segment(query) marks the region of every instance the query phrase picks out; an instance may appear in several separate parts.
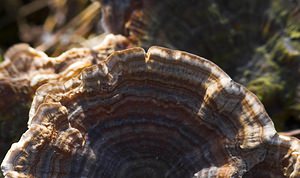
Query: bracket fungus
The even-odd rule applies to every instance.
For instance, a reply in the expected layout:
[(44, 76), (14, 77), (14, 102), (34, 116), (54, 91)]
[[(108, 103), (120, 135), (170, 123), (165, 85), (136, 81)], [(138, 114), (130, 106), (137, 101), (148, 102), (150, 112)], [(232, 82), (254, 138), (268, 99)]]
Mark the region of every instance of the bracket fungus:
[(115, 52), (111, 55), (97, 64), (86, 68), (78, 75), (69, 77), (69, 80), (45, 84), (37, 89), (30, 112), (28, 124), (28, 130), (24, 133), (19, 142), (13, 144), (2, 163), (1, 167), (6, 177), (71, 177), (134, 178), (142, 177), (157, 178), (169, 177), (176, 178), (211, 177), (300, 177), (300, 142), (295, 138), (277, 135), (272, 122), (257, 97), (241, 85), (236, 83), (216, 65), (206, 59), (184, 52), (158, 47), (151, 47), (146, 54), (142, 48), (133, 48)]
[(107, 34), (98, 45), (93, 48), (75, 48), (68, 51), (57, 57), (49, 57), (43, 52), (35, 49), (26, 44), (19, 44), (10, 48), (5, 55), (5, 61), (0, 64), (0, 111), (5, 111), (16, 103), (19, 102), (30, 102), (36, 89), (43, 84), (50, 82), (64, 81), (69, 79), (76, 75), (84, 68), (93, 64), (95, 64), (104, 59), (115, 50), (125, 49), (129, 44), (126, 38), (120, 35)]

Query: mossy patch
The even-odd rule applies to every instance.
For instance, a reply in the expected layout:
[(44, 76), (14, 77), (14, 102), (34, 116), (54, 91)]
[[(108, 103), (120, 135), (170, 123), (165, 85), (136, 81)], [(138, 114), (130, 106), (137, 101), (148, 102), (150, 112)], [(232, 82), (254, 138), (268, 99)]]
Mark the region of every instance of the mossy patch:
[(270, 100), (279, 92), (283, 90), (283, 84), (277, 80), (276, 81), (276, 77), (269, 75), (265, 76), (263, 76), (251, 81), (248, 85), (248, 89), (255, 93), (260, 100), (264, 102), (266, 102)]

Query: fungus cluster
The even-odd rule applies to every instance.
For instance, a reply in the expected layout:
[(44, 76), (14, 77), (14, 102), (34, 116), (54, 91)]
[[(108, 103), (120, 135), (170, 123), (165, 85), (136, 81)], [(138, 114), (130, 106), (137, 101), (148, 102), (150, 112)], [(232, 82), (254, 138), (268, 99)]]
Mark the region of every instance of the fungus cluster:
[[(85, 49), (73, 49), (54, 59), (39, 53), (50, 69), (55, 71), (52, 63), (59, 59), (68, 59), (72, 56), (78, 56), (80, 66), (78, 72), (73, 71), (63, 75), (68, 77), (62, 81), (55, 78), (55, 82), (47, 82), (37, 89), (31, 107), (28, 124), (28, 129), (17, 143), (13, 144), (2, 163), (1, 168), (6, 177), (72, 177), (133, 178), (146, 177), (150, 178), (235, 177), (300, 177), (300, 141), (295, 138), (279, 135), (274, 128), (273, 124), (263, 106), (254, 94), (241, 85), (232, 81), (229, 76), (213, 63), (203, 58), (184, 52), (158, 47), (152, 47), (146, 52), (141, 48), (132, 48), (115, 52), (92, 65), (90, 51)], [(61, 69), (69, 70), (62, 65)], [(84, 52), (90, 55), (80, 55)]]

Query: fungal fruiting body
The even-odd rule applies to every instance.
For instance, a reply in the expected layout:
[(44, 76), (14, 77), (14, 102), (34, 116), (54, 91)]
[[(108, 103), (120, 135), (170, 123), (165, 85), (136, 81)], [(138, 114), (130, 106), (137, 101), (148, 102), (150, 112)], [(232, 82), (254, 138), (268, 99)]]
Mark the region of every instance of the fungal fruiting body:
[(142, 48), (133, 48), (115, 52), (97, 64), (85, 68), (77, 75), (71, 76), (68, 80), (45, 84), (38, 88), (31, 107), (27, 130), (18, 142), (12, 145), (1, 165), (2, 170), (7, 177), (70, 177), (137, 178), (141, 177), (158, 178), (170, 177), (175, 178), (212, 177), (299, 177), (300, 161), (299, 153), (300, 149), (300, 141), (294, 138), (277, 135), (272, 122), (257, 97), (245, 88), (231, 80), (218, 66), (203, 58), (184, 52), (158, 47), (151, 47), (146, 54)]
[(109, 34), (104, 36), (101, 42), (96, 46), (92, 48), (74, 48), (64, 53), (58, 57), (49, 57), (43, 52), (35, 49), (26, 44), (19, 44), (12, 47), (5, 53), (5, 61), (0, 64), (0, 94), (1, 98), (0, 103), (0, 112), (7, 112), (8, 109), (18, 102), (31, 102), (32, 98), (37, 88), (45, 83), (61, 81), (65, 81), (79, 74), (82, 69), (103, 60), (115, 50), (125, 49), (129, 45), (127, 39), (120, 35), (115, 35)]

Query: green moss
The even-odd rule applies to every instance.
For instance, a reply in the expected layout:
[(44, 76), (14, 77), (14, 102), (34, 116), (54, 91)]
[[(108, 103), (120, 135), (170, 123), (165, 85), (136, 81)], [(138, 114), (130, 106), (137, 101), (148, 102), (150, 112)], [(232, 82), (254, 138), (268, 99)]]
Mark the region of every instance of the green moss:
[(217, 19), (218, 19), (218, 23), (222, 24), (226, 24), (228, 23), (228, 19), (220, 13), (220, 11), (219, 6), (215, 3), (211, 3), (208, 8), (208, 11), (210, 16), (214, 16), (216, 20)]
[(300, 39), (300, 31), (291, 31), (289, 35), (291, 38), (292, 39)]
[(269, 75), (267, 76), (263, 76), (251, 81), (248, 85), (248, 89), (255, 93), (261, 101), (265, 103), (273, 98), (276, 94), (282, 90), (284, 85), (276, 80), (274, 76)]
[(280, 0), (274, 0), (273, 2), (272, 0), (271, 10), (269, 11), (270, 13), (270, 18), (274, 20), (276, 23), (281, 24), (286, 21), (286, 20), (288, 16), (290, 11), (288, 10), (291, 8), (287, 7), (289, 5), (285, 2)]
[(296, 104), (292, 106), (291, 107), (292, 110), (299, 111), (300, 113), (300, 103)]
[(276, 57), (274, 52), (271, 49), (271, 53), (268, 49), (268, 46), (263, 46), (256, 48), (256, 52), (255, 54), (261, 59), (259, 60), (264, 60), (264, 64), (260, 66), (261, 71), (265, 73), (265, 74), (269, 73), (270, 75), (274, 75), (278, 76), (279, 71), (280, 73), (280, 68), (276, 62), (274, 61), (275, 57)]
[(299, 42), (296, 42), (292, 40), (288, 37), (283, 37), (278, 40), (277, 41), (275, 46), (272, 50), (270, 54), (271, 56), (271, 60), (274, 61), (276, 60), (282, 64), (287, 64), (291, 62), (296, 62), (300, 55), (300, 46)]

